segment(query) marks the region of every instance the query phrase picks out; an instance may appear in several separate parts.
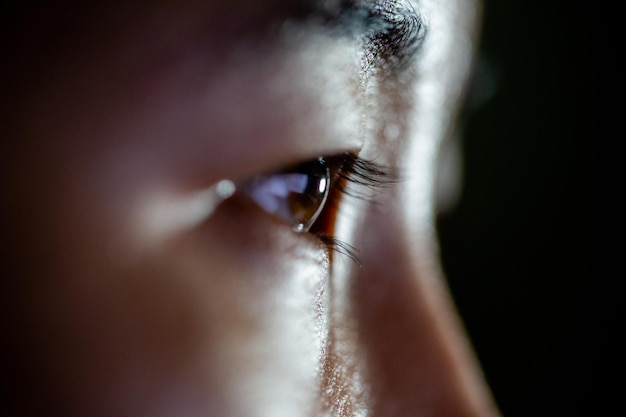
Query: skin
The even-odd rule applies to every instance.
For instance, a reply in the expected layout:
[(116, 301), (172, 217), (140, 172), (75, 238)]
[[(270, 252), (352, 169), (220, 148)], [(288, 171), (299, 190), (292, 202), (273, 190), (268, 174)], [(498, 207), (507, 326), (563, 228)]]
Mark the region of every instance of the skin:
[[(19, 17), (4, 81), (13, 106), (5, 112), (10, 148), (3, 156), (5, 203), (2, 232), (7, 246), (3, 323), (7, 415), (108, 416), (497, 416), (495, 408), (453, 307), (439, 269), (433, 219), (438, 149), (451, 134), (471, 56), (477, 22), (477, 6), (468, 0), (424, 0), (415, 5), (428, 21), (429, 35), (419, 55), (400, 73), (383, 69), (363, 77), (356, 40), (338, 38), (318, 26), (298, 24), (270, 37), (264, 24), (283, 10), (281, 3), (240, 0), (228, 6), (212, 1), (85, 9), (25, 11)], [(334, 234), (359, 249), (360, 265), (336, 254), (330, 256), (314, 235), (298, 232), (241, 197), (227, 199), (200, 221), (182, 222), (189, 198), (226, 177), (236, 182), (323, 155), (334, 155), (349, 150), (394, 168), (405, 179), (383, 189), (369, 199), (340, 201)], [(157, 223), (146, 221), (156, 208), (165, 213)]]

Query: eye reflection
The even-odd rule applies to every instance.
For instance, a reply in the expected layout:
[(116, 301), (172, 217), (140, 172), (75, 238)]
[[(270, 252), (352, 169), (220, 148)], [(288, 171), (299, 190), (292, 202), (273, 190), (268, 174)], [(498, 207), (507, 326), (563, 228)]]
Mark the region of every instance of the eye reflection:
[(257, 177), (242, 184), (242, 191), (254, 201), (263, 209), (269, 213), (276, 216), (290, 225), (297, 231), (308, 231), (318, 217), (323, 208), (330, 189), (330, 170), (325, 160), (321, 157), (316, 160), (301, 164), (293, 168)]

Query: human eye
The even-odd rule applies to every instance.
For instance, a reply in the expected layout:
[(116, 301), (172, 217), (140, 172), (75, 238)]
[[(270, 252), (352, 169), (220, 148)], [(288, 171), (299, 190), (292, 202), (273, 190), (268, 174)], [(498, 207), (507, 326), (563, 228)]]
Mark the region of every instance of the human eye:
[(242, 183), (241, 187), (243, 192), (261, 208), (270, 214), (275, 216), (291, 226), (296, 231), (309, 231), (321, 212), (329, 195), (331, 179), (331, 174), (329, 166), (325, 158), (320, 157), (270, 174), (260, 175)]
[(296, 232), (309, 233), (317, 237), (328, 250), (346, 255), (358, 263), (356, 248), (334, 237), (334, 226), (337, 215), (341, 208), (344, 197), (359, 199), (369, 199), (373, 197), (377, 189), (388, 185), (396, 180), (390, 168), (371, 160), (365, 159), (352, 152), (346, 152), (330, 156), (322, 156), (271, 172), (262, 174), (241, 182), (236, 187), (240, 196), (253, 201), (257, 206), (268, 214), (289, 226)]

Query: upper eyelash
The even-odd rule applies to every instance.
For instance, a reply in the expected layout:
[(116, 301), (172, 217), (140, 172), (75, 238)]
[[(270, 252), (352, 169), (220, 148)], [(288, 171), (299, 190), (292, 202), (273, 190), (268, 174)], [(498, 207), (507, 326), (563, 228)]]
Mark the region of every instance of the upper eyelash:
[(391, 168), (373, 161), (364, 159), (353, 153), (344, 153), (341, 158), (341, 163), (337, 172), (337, 177), (345, 181), (336, 181), (336, 186), (338, 190), (352, 197), (363, 199), (367, 199), (369, 194), (349, 189), (347, 185), (351, 183), (363, 186), (370, 190), (375, 190), (379, 188), (387, 186), (398, 181), (398, 177), (392, 173)]

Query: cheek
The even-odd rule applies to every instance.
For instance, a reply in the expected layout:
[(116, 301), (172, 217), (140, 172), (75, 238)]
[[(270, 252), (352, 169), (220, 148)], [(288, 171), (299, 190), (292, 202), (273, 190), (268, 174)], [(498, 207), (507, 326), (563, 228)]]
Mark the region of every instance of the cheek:
[[(78, 80), (62, 78), (38, 104), (23, 114), (32, 115), (32, 140), (21, 146), (23, 160), (17, 162), (20, 179), (11, 184), (15, 201), (10, 201), (10, 239), (15, 239), (9, 270), (21, 278), (10, 284), (5, 296), (14, 321), (10, 324), (7, 351), (13, 363), (9, 368), (16, 395), (13, 405), (31, 404), (33, 415), (48, 413), (71, 416), (182, 415), (253, 415), (257, 416), (306, 415), (315, 410), (320, 364), (326, 342), (326, 293), (328, 263), (319, 243), (271, 221), (254, 209), (228, 204), (206, 223), (148, 249), (131, 239), (135, 234), (133, 212), (154, 184), (172, 189), (182, 184), (204, 186), (224, 177), (245, 176), (339, 149), (359, 147), (352, 118), (357, 114), (346, 82), (330, 69), (337, 64), (316, 62), (317, 73), (297, 71), (313, 57), (333, 56), (321, 48), (316, 55), (293, 56), (298, 65), (289, 65), (292, 55), (283, 57), (284, 68), (265, 63), (254, 71), (242, 70), (203, 86), (185, 84), (198, 78), (166, 69), (132, 88), (124, 88), (137, 80), (118, 68), (87, 68)], [(322, 106), (320, 90), (338, 92), (333, 83), (342, 85), (342, 99)], [(330, 108), (329, 115), (306, 110), (318, 107)], [(295, 91), (262, 85), (299, 86)]]
[(219, 391), (229, 404), (228, 409), (235, 415), (275, 416), (280, 415), (308, 415), (315, 410), (319, 383), (317, 373), (326, 341), (326, 312), (327, 258), (317, 241), (292, 232), (290, 228), (273, 222), (257, 209), (231, 200), (223, 205), (209, 222), (174, 244), (184, 255), (179, 264), (186, 269), (190, 278), (201, 286), (194, 293), (200, 297), (197, 304), (203, 306), (210, 334), (201, 345), (210, 347), (212, 353), (208, 363), (211, 375), (220, 379)]
[(48, 256), (32, 252), (31, 264), (17, 267), (28, 278), (15, 288), (15, 316), (20, 318), (12, 332), (19, 341), (14, 344), (15, 370), (30, 369), (20, 376), (40, 405), (64, 415), (247, 415), (272, 416), (287, 411), (294, 416), (312, 410), (317, 394), (317, 370), (326, 336), (324, 290), (327, 280), (326, 259), (318, 243), (271, 222), (263, 213), (236, 203), (226, 204), (207, 222), (131, 259), (121, 251), (110, 250), (115, 236), (125, 231), (94, 216), (81, 219), (78, 227), (75, 213), (87, 208), (82, 200), (75, 199), (72, 212), (48, 207), (55, 215), (37, 232), (41, 246), (53, 248)]

